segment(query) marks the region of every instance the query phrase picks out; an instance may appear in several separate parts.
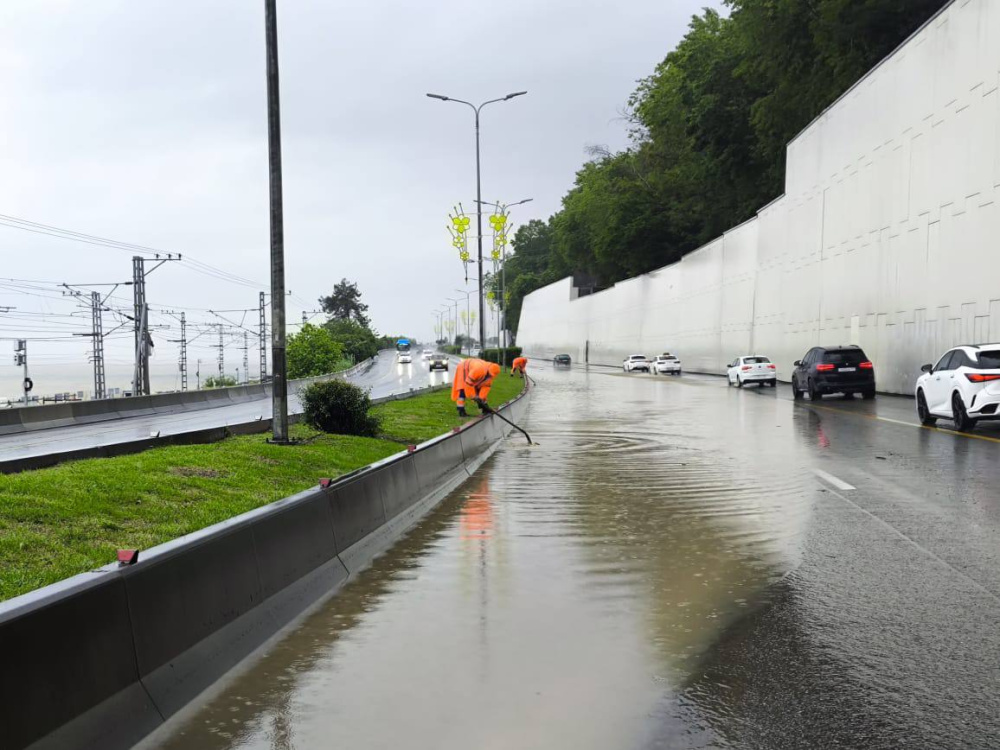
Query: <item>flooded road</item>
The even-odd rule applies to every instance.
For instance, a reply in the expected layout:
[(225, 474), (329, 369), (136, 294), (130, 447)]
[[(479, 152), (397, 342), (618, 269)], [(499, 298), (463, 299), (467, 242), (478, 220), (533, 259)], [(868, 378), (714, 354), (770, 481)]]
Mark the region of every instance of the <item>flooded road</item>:
[(862, 402), (844, 403), (842, 414), (796, 405), (769, 389), (757, 393), (727, 389), (722, 379), (628, 376), (608, 372), (554, 371), (543, 365), (532, 370), (538, 381), (526, 425), (539, 447), (512, 436), (493, 458), (395, 547), (253, 664), (163, 727), (142, 746), (177, 749), (434, 748), (993, 747), (1000, 732), (997, 678), (1000, 673), (1000, 546), (996, 461), (998, 445), (866, 419)]

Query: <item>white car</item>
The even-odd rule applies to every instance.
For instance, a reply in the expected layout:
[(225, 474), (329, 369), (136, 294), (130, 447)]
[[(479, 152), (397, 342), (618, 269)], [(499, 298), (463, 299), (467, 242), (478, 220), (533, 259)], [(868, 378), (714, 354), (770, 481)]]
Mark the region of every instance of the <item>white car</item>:
[(398, 356), (398, 364), (412, 364), (412, 355), (408, 352), (401, 352)]
[(756, 383), (762, 386), (766, 384), (775, 387), (777, 382), (776, 373), (776, 365), (770, 361), (768, 357), (757, 355), (746, 355), (737, 358), (727, 365), (728, 385), (742, 387), (748, 383)]
[(640, 371), (649, 372), (650, 366), (649, 362), (645, 356), (640, 354), (633, 354), (623, 361), (623, 371), (627, 372)]
[(667, 353), (655, 357), (651, 364), (651, 372), (654, 374), (665, 374), (680, 375), (682, 371), (681, 361), (674, 355)]
[(924, 372), (917, 380), (915, 390), (917, 412), (922, 424), (929, 426), (935, 424), (938, 418), (952, 420), (958, 430), (965, 431), (972, 429), (979, 420), (1000, 420), (1000, 344), (958, 346), (946, 352), (935, 365), (926, 364), (920, 369)]
[(424, 361), (430, 360), (434, 353), (433, 350), (427, 349), (422, 351), (421, 356)]

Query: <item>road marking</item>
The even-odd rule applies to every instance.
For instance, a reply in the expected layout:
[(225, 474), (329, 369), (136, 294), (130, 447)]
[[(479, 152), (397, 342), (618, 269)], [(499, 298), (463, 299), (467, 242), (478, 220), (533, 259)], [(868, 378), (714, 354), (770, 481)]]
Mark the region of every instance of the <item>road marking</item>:
[(937, 432), (955, 437), (962, 437), (996, 443), (1000, 443), (1000, 438), (939, 428), (934, 426), (922, 425), (875, 415), (860, 413), (817, 404), (808, 403), (802, 405), (807, 407), (817, 409), (866, 418), (914, 428)]
[(857, 489), (855, 487), (832, 475), (818, 468), (813, 470), (814, 474), (836, 488), (845, 491)]

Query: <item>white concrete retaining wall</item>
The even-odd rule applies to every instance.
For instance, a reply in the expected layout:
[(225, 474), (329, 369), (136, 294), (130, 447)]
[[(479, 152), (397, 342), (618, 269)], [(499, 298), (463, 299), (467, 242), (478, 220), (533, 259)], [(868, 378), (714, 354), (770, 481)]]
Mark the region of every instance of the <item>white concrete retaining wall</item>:
[(670, 266), (578, 299), (568, 278), (537, 291), (525, 298), (517, 342), (528, 355), (547, 356), (561, 352), (592, 363), (617, 365), (630, 353), (676, 352), (690, 371), (718, 372), (736, 355), (754, 352), (771, 356), (786, 380), (793, 362), (813, 345), (860, 343), (875, 363), (880, 391), (910, 393), (920, 367), (954, 344), (1000, 341), (1000, 95), (1000, 3), (996, 0), (955, 0), (820, 116), (789, 145), (785, 195), (759, 211), (758, 216)]

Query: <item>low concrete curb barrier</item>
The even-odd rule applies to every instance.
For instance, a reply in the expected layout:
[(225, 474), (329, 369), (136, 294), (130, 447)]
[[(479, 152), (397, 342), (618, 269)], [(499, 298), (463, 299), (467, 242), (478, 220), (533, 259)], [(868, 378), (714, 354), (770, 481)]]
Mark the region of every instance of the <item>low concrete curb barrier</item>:
[[(427, 441), (411, 453), (403, 452), (341, 478), (326, 488), (317, 487), (141, 553), (139, 563), (128, 567), (106, 566), (0, 604), (0, 636), (5, 662), (0, 674), (0, 745), (4, 750), (86, 748), (105, 750), (131, 747), (295, 619), (331, 595), (477, 469), (512, 429), (497, 418), (488, 416), (466, 425), (461, 431)], [(527, 391), (500, 409), (517, 422), (527, 409)]]
[[(5, 435), (80, 424), (86, 424), (132, 417), (177, 413), (270, 398), (271, 390), (269, 383), (214, 389), (157, 394), (150, 396), (67, 402), (46, 405), (0, 409), (0, 435)], [(304, 384), (334, 378), (346, 378), (367, 370), (374, 364), (374, 359), (369, 359), (340, 372), (325, 376), (289, 381), (289, 391), (292, 392)]]

